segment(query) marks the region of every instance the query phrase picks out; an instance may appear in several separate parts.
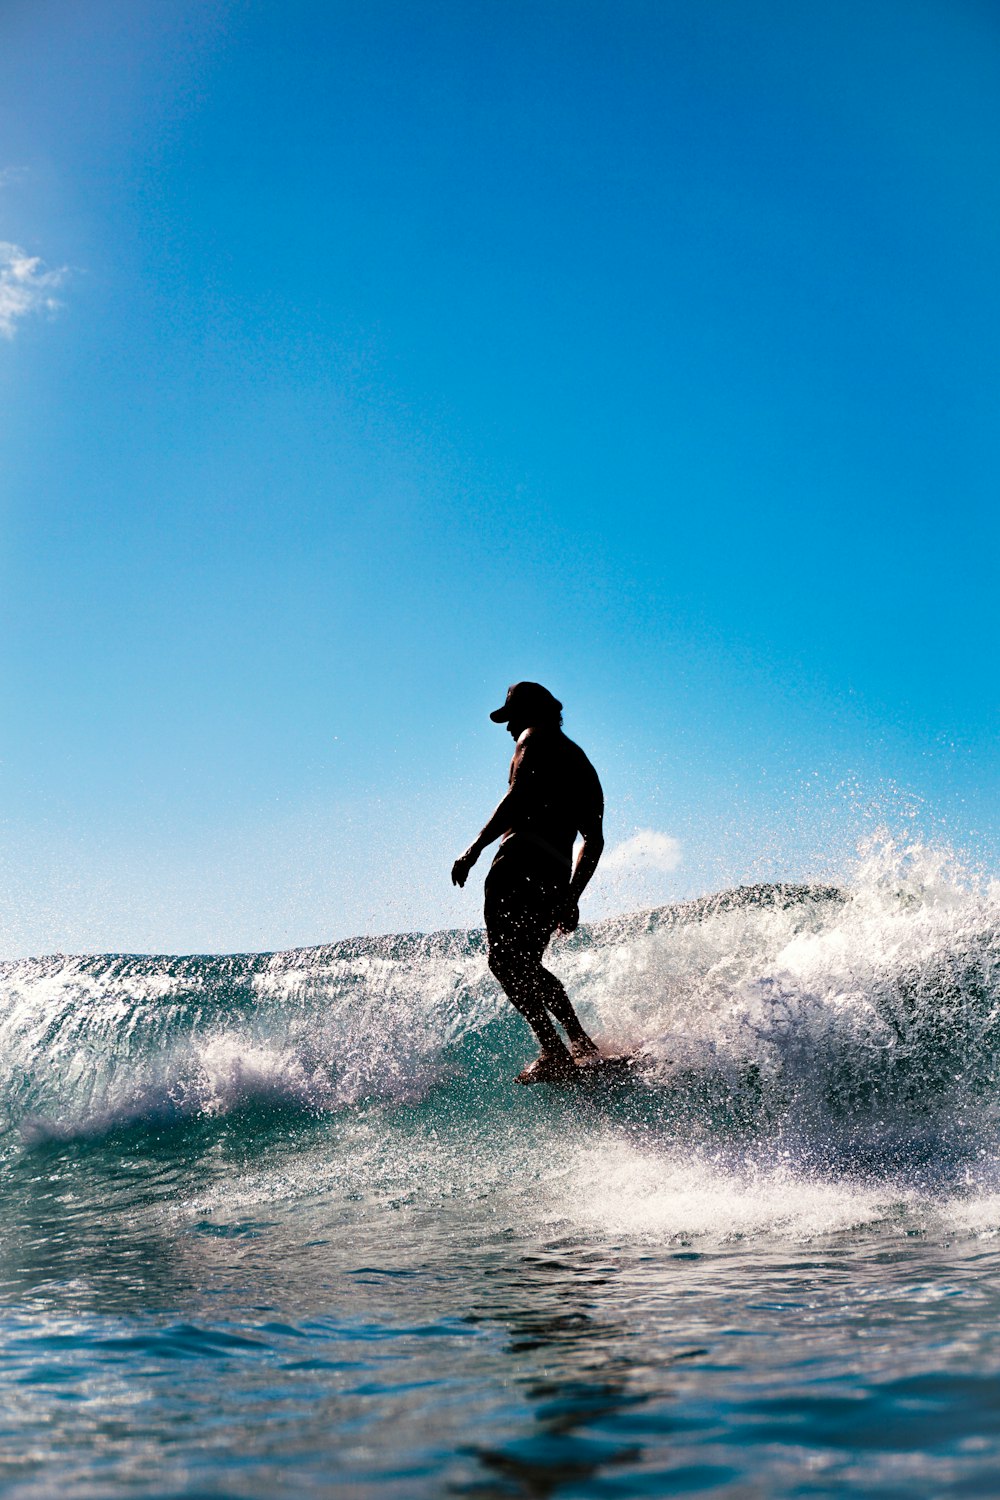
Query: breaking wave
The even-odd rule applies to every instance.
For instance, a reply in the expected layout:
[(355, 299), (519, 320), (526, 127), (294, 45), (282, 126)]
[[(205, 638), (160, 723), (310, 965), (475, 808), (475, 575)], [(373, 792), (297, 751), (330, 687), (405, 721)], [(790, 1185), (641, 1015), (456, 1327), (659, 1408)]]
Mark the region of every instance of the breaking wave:
[[(996, 1083), (1000, 1054), (1000, 890), (963, 870), (948, 850), (903, 846), (884, 836), (864, 851), (845, 886), (759, 885), (596, 923), (557, 945), (550, 954), (588, 1025), (611, 1049), (637, 1049), (634, 1077), (627, 1087), (584, 1105), (621, 1129), (686, 1138), (724, 1153), (752, 1146), (804, 1166), (955, 1172), (958, 1163), (984, 1159), (997, 1137)], [(281, 953), (218, 957), (54, 956), (0, 965), (3, 1111), (8, 1143), (107, 1133), (122, 1127), (279, 1109), (328, 1115), (370, 1104), (499, 1113), (509, 1107), (511, 1076), (530, 1051), (528, 1031), (509, 1010), (486, 969), (483, 933), (475, 931), (358, 939)]]

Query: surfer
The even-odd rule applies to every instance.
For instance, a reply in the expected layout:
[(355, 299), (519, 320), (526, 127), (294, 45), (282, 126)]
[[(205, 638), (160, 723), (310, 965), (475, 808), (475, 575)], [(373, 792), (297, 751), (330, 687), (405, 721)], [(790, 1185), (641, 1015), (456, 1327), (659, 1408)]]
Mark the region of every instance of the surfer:
[[(513, 1005), (527, 1020), (540, 1042), (540, 1056), (517, 1077), (522, 1084), (577, 1076), (576, 1063), (599, 1056), (598, 1048), (582, 1026), (559, 979), (542, 965), (542, 956), (553, 932), (570, 933), (579, 925), (579, 899), (597, 867), (603, 847), (603, 794), (598, 776), (584, 752), (562, 732), (562, 704), (540, 684), (521, 681), (509, 687), (504, 705), (489, 715), (495, 723), (505, 723), (516, 744), (509, 775), (509, 789), (476, 839), (453, 864), (452, 881), (461, 888), (482, 851), (499, 836), (501, 842), (486, 879), (484, 908), (490, 968)], [(584, 839), (573, 866), (573, 847), (578, 831)], [(568, 1047), (553, 1024), (553, 1016), (566, 1031)]]

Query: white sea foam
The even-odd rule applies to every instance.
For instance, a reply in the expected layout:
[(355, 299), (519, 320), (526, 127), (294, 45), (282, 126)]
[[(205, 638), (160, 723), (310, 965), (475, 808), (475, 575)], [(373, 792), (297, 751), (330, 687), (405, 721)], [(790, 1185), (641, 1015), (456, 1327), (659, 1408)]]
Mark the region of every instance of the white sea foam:
[(803, 1173), (791, 1158), (767, 1165), (748, 1160), (738, 1169), (702, 1150), (651, 1150), (626, 1138), (595, 1143), (581, 1151), (552, 1203), (553, 1218), (610, 1237), (686, 1244), (706, 1239), (716, 1243), (775, 1233), (802, 1241), (881, 1223), (901, 1210), (920, 1213), (921, 1196), (913, 1189), (846, 1178), (823, 1178)]

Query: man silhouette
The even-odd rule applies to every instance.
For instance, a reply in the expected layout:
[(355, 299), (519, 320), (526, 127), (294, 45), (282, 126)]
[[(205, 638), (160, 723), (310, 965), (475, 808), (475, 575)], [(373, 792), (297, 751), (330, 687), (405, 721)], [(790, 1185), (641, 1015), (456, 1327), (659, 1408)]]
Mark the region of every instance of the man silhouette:
[[(542, 965), (542, 955), (554, 931), (573, 932), (579, 924), (579, 899), (596, 868), (603, 848), (603, 792), (596, 772), (583, 751), (562, 733), (562, 704), (540, 684), (520, 681), (509, 688), (504, 705), (489, 715), (494, 722), (505, 723), (516, 744), (509, 775), (509, 789), (474, 842), (454, 863), (451, 880), (461, 888), (482, 851), (498, 837), (502, 840), (486, 879), (484, 908), (490, 968), (511, 1002), (530, 1024), (540, 1043), (540, 1056), (517, 1077), (521, 1084), (576, 1076), (576, 1061), (598, 1056), (597, 1047), (582, 1026), (559, 979)], [(584, 840), (573, 867), (573, 848), (578, 831)], [(564, 1027), (570, 1046), (562, 1040), (551, 1017)]]

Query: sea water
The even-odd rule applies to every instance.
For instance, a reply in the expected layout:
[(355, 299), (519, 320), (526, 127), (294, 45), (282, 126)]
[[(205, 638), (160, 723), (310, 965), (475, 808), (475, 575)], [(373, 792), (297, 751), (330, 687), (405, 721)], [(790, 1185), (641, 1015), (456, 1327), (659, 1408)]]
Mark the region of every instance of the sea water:
[(0, 1482), (10, 1496), (831, 1496), (987, 1495), (1000, 1492), (1000, 1109), (1000, 891), (939, 852), (881, 843), (842, 887), (762, 886), (596, 924), (551, 950), (588, 1027), (612, 1050), (639, 1048), (633, 1078), (617, 1087), (521, 1089), (512, 1078), (531, 1054), (530, 1037), (489, 978), (481, 932), (362, 939), (298, 952), (221, 958), (53, 957), (2, 965), (2, 1206), (0, 1216)]

